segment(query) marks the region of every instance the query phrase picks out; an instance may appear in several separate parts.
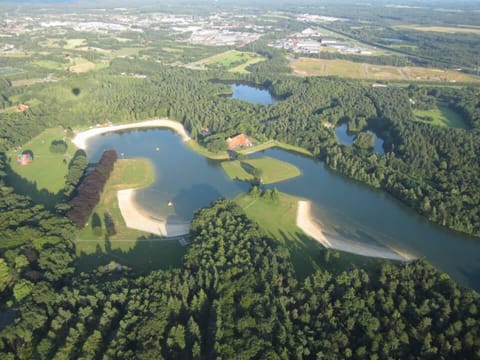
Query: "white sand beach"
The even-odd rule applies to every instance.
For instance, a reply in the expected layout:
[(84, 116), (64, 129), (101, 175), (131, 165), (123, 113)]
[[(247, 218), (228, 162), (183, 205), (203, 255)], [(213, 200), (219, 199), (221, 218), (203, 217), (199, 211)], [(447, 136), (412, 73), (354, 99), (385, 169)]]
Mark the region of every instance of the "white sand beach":
[(87, 141), (92, 137), (105, 133), (118, 131), (127, 129), (144, 128), (168, 128), (173, 130), (181, 136), (183, 141), (187, 141), (191, 139), (188, 135), (185, 129), (181, 123), (167, 119), (155, 119), (146, 121), (134, 123), (108, 126), (102, 127), (97, 127), (84, 131), (77, 133), (75, 137), (71, 140), (77, 147), (81, 149), (86, 150), (87, 146)]
[(133, 229), (142, 231), (161, 236), (170, 237), (178, 236), (188, 234), (189, 230), (189, 224), (186, 223), (182, 224), (169, 224), (164, 220), (155, 218), (149, 215), (138, 208), (135, 202), (135, 189), (125, 189), (117, 192), (118, 205), (127, 227)]
[(311, 205), (310, 201), (299, 201), (297, 211), (297, 226), (307, 235), (320, 242), (324, 247), (365, 256), (372, 257), (405, 261), (409, 261), (414, 259), (414, 257), (408, 254), (393, 249), (351, 241), (344, 239), (336, 238), (329, 236), (327, 237), (322, 230), (321, 226), (315, 222), (311, 213)]

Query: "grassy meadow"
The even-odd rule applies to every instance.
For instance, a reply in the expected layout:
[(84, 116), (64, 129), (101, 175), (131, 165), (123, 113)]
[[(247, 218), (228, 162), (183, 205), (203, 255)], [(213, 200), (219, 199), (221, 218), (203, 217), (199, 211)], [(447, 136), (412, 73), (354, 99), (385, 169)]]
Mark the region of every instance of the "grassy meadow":
[[(36, 184), (36, 189), (40, 190), (44, 189), (53, 194), (57, 193), (64, 188), (66, 182), (64, 178), (68, 171), (68, 163), (77, 149), (70, 141), (66, 140), (68, 145), (67, 152), (64, 154), (51, 153), (49, 148), (52, 141), (66, 139), (66, 134), (63, 128), (52, 128), (44, 131), (19, 149), (9, 151), (8, 155), (11, 159), (10, 164), (13, 171), (19, 176), (29, 182)], [(23, 166), (18, 164), (16, 160), (18, 155), (25, 150), (32, 150), (34, 158), (32, 165)], [(67, 164), (62, 161), (66, 158)]]
[(229, 178), (244, 181), (249, 181), (254, 179), (254, 173), (255, 169), (259, 170), (264, 184), (270, 184), (286, 180), (300, 175), (301, 173), (297, 167), (286, 162), (276, 159), (268, 157), (259, 157), (261, 158), (250, 159), (239, 161), (240, 160), (226, 161), (221, 163), (222, 167), (229, 177)]
[(235, 50), (230, 50), (223, 53), (217, 54), (204, 59), (197, 62), (193, 64), (198, 66), (205, 67), (214, 67), (221, 68), (230, 72), (241, 73), (248, 73), (247, 68), (248, 66), (265, 60), (265, 58), (254, 53), (250, 52), (242, 52)]
[(444, 127), (466, 129), (469, 127), (465, 123), (460, 114), (446, 105), (439, 102), (433, 109), (429, 110), (415, 110), (413, 111), (416, 118), (419, 121), (438, 126)]

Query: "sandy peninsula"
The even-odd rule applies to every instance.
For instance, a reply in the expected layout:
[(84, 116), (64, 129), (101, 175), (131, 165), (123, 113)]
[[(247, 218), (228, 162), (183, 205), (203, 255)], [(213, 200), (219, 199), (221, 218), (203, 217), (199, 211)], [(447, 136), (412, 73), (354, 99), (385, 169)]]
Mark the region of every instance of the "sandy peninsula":
[(161, 236), (170, 237), (185, 235), (189, 233), (189, 224), (186, 223), (182, 224), (168, 224), (165, 220), (161, 219), (155, 218), (138, 208), (135, 202), (135, 195), (136, 189), (124, 189), (117, 192), (118, 205), (127, 227), (133, 229), (142, 231)]
[(360, 243), (356, 241), (350, 241), (346, 239), (335, 238), (331, 236), (326, 236), (322, 230), (321, 226), (316, 222), (315, 222), (311, 213), (311, 201), (299, 201), (297, 211), (297, 226), (307, 235), (313, 238), (322, 244), (324, 247), (365, 256), (372, 257), (405, 261), (409, 261), (415, 258), (408, 254), (384, 247)]
[(129, 129), (142, 128), (168, 128), (173, 130), (181, 136), (183, 141), (187, 141), (191, 139), (188, 135), (185, 129), (181, 123), (167, 119), (155, 119), (141, 122), (126, 124), (114, 125), (102, 127), (97, 127), (84, 131), (77, 133), (75, 137), (71, 140), (77, 147), (81, 149), (86, 150), (87, 146), (87, 142), (90, 138), (101, 134), (123, 130)]

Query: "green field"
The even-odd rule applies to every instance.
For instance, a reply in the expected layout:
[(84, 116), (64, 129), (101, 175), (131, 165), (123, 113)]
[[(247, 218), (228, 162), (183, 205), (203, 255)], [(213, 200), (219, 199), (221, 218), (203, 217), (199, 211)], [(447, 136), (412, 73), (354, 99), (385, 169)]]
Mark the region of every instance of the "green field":
[(299, 169), (293, 165), (283, 161), (268, 157), (262, 157), (254, 159), (226, 161), (221, 163), (222, 167), (229, 177), (229, 178), (244, 181), (249, 181), (255, 178), (254, 173), (256, 168), (260, 171), (261, 177), (264, 184), (270, 184), (286, 180), (300, 175), (301, 173)]
[(278, 201), (273, 201), (269, 199), (255, 198), (246, 194), (242, 194), (235, 198), (236, 203), (243, 208), (249, 218), (258, 223), (261, 228), (270, 236), (275, 239), (282, 245), (288, 247), (295, 270), (300, 277), (304, 277), (310, 274), (318, 268), (316, 259), (323, 248), (320, 243), (307, 236), (296, 226), (297, 206), (298, 201), (303, 199), (280, 192)]
[[(113, 218), (117, 234), (111, 237), (112, 247), (128, 250), (134, 246), (137, 239), (143, 236), (147, 236), (150, 234), (135, 230), (126, 227), (117, 202), (117, 191), (122, 189), (133, 188), (141, 188), (146, 187), (153, 182), (155, 176), (153, 167), (149, 160), (141, 158), (133, 159), (119, 159), (115, 164), (114, 170), (107, 182), (98, 204), (91, 214), (97, 213), (102, 220), (102, 234), (98, 235), (94, 234), (92, 227), (88, 225), (78, 233), (78, 240), (87, 240), (87, 242), (79, 242), (77, 246), (80, 250), (88, 253), (88, 249), (95, 250), (97, 244), (104, 246), (105, 226), (103, 219), (106, 212)], [(114, 240), (121, 240), (117, 244)], [(99, 241), (95, 244), (92, 240)], [(90, 218), (89, 224), (92, 223)]]
[(33, 64), (34, 65), (45, 68), (51, 70), (64, 70), (68, 64), (66, 64), (50, 60), (36, 60), (38, 61), (34, 61)]
[[(10, 150), (8, 156), (12, 158), (10, 164), (13, 170), (17, 175), (31, 183), (35, 183), (37, 191), (44, 189), (52, 194), (56, 194), (64, 188), (65, 183), (64, 178), (68, 170), (68, 163), (77, 149), (73, 144), (68, 141), (68, 148), (66, 154), (55, 154), (50, 152), (49, 148), (52, 141), (57, 140), (64, 139), (66, 135), (62, 128), (53, 128), (44, 131), (16, 151)], [(24, 166), (18, 164), (16, 160), (18, 154), (24, 150), (32, 150), (34, 157), (33, 164)], [(62, 163), (65, 158), (67, 160), (67, 164)]]
[(254, 53), (250, 52), (242, 52), (235, 50), (231, 50), (226, 52), (212, 56), (197, 62), (192, 65), (204, 66), (216, 68), (221, 68), (227, 70), (231, 72), (242, 73), (249, 73), (246, 69), (248, 66), (265, 60), (265, 58)]
[(86, 39), (80, 38), (78, 39), (70, 39), (66, 40), (67, 44), (62, 47), (67, 50), (71, 50), (76, 48), (82, 46), (86, 45), (87, 43)]
[(438, 126), (454, 128), (466, 129), (469, 127), (465, 123), (460, 114), (446, 105), (439, 102), (434, 109), (428, 110), (414, 110), (414, 114), (417, 120), (426, 123)]

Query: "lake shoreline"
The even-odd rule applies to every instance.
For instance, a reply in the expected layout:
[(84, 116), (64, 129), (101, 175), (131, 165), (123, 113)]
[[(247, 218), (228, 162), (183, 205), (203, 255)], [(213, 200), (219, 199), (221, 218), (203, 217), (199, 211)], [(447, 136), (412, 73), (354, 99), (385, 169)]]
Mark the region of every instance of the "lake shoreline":
[(168, 224), (166, 220), (164, 219), (154, 217), (141, 210), (137, 205), (135, 201), (136, 189), (132, 188), (128, 189), (120, 190), (117, 193), (118, 206), (127, 227), (133, 229), (142, 231), (164, 237), (172, 237), (185, 235), (189, 233), (189, 224), (186, 223), (182, 224)]
[(72, 143), (76, 145), (79, 149), (86, 150), (87, 148), (87, 143), (90, 138), (106, 133), (130, 129), (145, 128), (169, 128), (179, 134), (184, 142), (191, 140), (183, 125), (179, 122), (164, 118), (156, 119), (134, 123), (114, 125), (99, 127), (97, 127), (76, 133), (75, 137), (72, 139)]
[(318, 223), (314, 221), (311, 211), (311, 201), (298, 201), (297, 210), (297, 217), (296, 224), (304, 233), (321, 243), (325, 248), (337, 250), (364, 256), (391, 260), (406, 261), (411, 261), (415, 259), (414, 257), (404, 252), (399, 251), (395, 249), (381, 248), (377, 246), (362, 244), (358, 242), (336, 239), (330, 236), (327, 237)]

